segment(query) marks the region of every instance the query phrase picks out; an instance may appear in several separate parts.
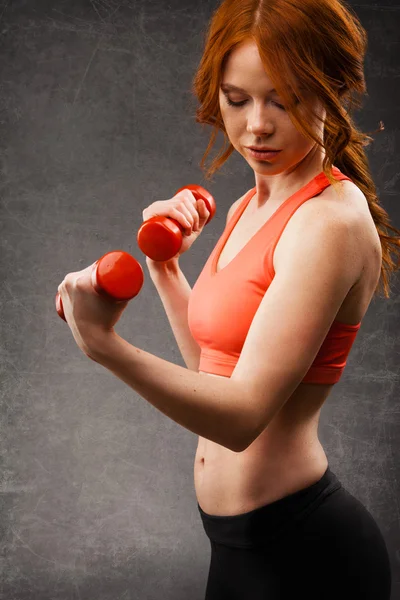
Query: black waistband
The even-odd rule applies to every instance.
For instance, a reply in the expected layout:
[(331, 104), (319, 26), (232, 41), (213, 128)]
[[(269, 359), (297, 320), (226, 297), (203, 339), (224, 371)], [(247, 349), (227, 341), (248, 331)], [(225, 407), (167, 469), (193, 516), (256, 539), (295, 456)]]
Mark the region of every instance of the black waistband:
[(206, 534), (213, 542), (240, 547), (254, 547), (276, 539), (283, 536), (295, 522), (306, 517), (314, 509), (330, 494), (342, 487), (341, 483), (328, 466), (323, 476), (314, 484), (268, 504), (246, 513), (230, 516), (211, 515), (204, 512), (198, 503), (197, 504)]

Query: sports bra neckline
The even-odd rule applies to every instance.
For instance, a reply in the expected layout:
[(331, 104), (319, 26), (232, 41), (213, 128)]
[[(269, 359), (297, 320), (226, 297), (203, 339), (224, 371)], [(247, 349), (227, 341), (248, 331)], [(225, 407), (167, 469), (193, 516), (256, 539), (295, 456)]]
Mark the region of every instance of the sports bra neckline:
[[(257, 191), (257, 186), (252, 187), (234, 212), (225, 232), (220, 239), (221, 244), (216, 249), (211, 265), (211, 277), (215, 277), (223, 271), (231, 266), (231, 263), (235, 261), (258, 236), (280, 213), (283, 207), (291, 200), (298, 195), (305, 192), (317, 179), (326, 178), (325, 172), (321, 171), (306, 184), (286, 199), (271, 215), (251, 237), (246, 243), (229, 262), (227, 265), (217, 271), (218, 262), (224, 248), (233, 230), (250, 201)], [(337, 167), (333, 166), (332, 169), (333, 173), (341, 173)]]

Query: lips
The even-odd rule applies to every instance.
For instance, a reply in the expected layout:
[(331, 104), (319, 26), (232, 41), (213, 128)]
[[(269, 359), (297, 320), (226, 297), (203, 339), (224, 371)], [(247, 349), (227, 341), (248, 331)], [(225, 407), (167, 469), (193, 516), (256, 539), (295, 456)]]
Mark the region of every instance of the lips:
[(278, 155), (280, 151), (263, 151), (255, 150), (251, 148), (248, 148), (248, 151), (249, 155), (257, 160), (266, 161), (270, 161), (275, 159)]
[(279, 152), (280, 150), (264, 147), (248, 147), (248, 148), (256, 151), (275, 152)]

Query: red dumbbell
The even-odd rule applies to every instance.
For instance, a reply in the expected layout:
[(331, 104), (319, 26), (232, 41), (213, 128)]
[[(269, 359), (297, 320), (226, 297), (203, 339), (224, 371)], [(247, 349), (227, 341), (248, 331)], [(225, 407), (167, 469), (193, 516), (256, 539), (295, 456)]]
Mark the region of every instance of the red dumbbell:
[[(138, 246), (146, 256), (156, 261), (164, 261), (168, 260), (177, 254), (181, 247), (183, 236), (183, 229), (180, 223), (170, 217), (156, 216), (145, 221), (141, 226), (138, 232), (137, 237)], [(197, 200), (203, 200), (205, 203), (210, 214), (206, 224), (212, 219), (216, 211), (216, 207), (214, 199), (209, 192), (202, 187), (196, 184), (191, 184), (181, 188), (175, 193), (177, 194), (186, 188), (191, 191)]]
[[(96, 261), (92, 274), (92, 284), (96, 292), (111, 300), (117, 301), (126, 301), (131, 299), (137, 295), (142, 287), (144, 280), (143, 269), (137, 260), (132, 256), (124, 251), (119, 250), (106, 253), (106, 254)], [(66, 321), (62, 304), (62, 300), (58, 291), (55, 298), (56, 309), (60, 317)]]

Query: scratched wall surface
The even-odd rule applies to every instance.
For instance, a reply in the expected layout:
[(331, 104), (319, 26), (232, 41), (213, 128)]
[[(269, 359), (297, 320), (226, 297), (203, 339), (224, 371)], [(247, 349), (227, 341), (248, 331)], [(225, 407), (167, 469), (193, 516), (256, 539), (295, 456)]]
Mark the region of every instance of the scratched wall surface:
[[(218, 201), (218, 213), (180, 264), (192, 286), (224, 227), (227, 210), (233, 201), (254, 185), (254, 174), (238, 154), (231, 157), (211, 183), (206, 181), (199, 166), (210, 132), (195, 123), (195, 104), (190, 91), (192, 77), (201, 55), (203, 35), (210, 16), (218, 3), (214, 0), (65, 0), (45, 1), (1, 0), (0, 5), (0, 117), (1, 121), (0, 224), (0, 349), (1, 405), (0, 417), (0, 598), (10, 600), (174, 600), (203, 599), (211, 553), (199, 519), (193, 482), (193, 462), (198, 438), (162, 414), (106, 369), (89, 359), (79, 350), (67, 325), (57, 316), (53, 298), (65, 274), (85, 268), (107, 251), (121, 249), (132, 253), (144, 267), (145, 282), (141, 293), (130, 303), (116, 329), (130, 343), (175, 364), (185, 366), (135, 238), (145, 207), (156, 200), (169, 198), (183, 185), (194, 182), (206, 186)], [(393, 600), (400, 597), (399, 446), (399, 286), (396, 278), (390, 301), (378, 297), (370, 306), (342, 377), (322, 410), (319, 435), (333, 469), (344, 485), (365, 504), (379, 523), (388, 546), (393, 572)], [(352, 3), (370, 37), (365, 68), (369, 94), (355, 118), (363, 131), (373, 131), (383, 119), (386, 128), (367, 151), (380, 198), (395, 227), (400, 227), (398, 121), (400, 3)]]

